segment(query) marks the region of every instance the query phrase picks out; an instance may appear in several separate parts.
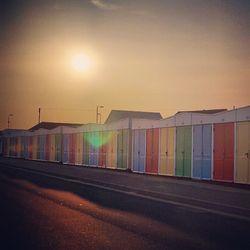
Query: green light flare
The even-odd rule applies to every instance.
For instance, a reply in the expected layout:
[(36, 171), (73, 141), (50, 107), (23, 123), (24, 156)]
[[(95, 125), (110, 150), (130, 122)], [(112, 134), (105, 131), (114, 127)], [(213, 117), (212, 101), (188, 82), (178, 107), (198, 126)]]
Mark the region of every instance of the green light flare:
[(88, 132), (84, 134), (85, 141), (86, 140), (87, 140), (89, 144), (96, 148), (99, 148), (104, 145), (108, 143), (113, 136), (113, 133), (115, 132), (107, 131), (103, 132)]

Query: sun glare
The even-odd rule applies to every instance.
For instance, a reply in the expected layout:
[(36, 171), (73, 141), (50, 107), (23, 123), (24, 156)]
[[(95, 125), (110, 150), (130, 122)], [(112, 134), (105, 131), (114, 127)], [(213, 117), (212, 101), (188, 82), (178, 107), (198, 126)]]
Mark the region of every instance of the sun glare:
[(72, 58), (72, 66), (74, 70), (81, 72), (85, 72), (89, 70), (91, 66), (91, 62), (89, 57), (85, 55), (80, 54), (82, 55), (77, 55)]

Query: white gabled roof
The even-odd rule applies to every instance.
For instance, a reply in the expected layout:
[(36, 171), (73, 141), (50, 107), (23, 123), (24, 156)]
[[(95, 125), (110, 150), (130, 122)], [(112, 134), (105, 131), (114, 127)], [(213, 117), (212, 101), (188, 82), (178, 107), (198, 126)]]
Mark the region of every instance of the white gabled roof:
[(158, 128), (159, 126), (159, 122), (160, 120), (144, 119), (139, 119), (136, 118), (132, 119), (132, 121), (131, 128), (134, 129), (143, 129), (154, 128)]
[(246, 121), (250, 121), (250, 106), (245, 106), (247, 107), (243, 107), (236, 109), (235, 109), (228, 111), (219, 113), (214, 115), (213, 119), (213, 123), (218, 123), (235, 122)]
[(137, 119), (132, 119), (132, 129), (140, 129), (168, 127), (196, 125), (205, 124), (222, 123), (231, 122), (250, 121), (250, 106), (243, 107), (227, 111), (223, 111), (216, 113), (211, 113), (187, 112), (178, 112), (173, 116), (163, 119), (159, 120)]

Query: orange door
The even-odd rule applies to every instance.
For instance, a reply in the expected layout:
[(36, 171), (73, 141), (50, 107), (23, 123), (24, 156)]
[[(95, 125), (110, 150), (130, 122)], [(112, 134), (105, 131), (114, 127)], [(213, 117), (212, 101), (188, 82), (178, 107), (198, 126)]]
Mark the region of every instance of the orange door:
[(157, 128), (153, 128), (151, 129), (147, 129), (146, 132), (146, 172), (148, 173), (157, 174), (158, 172), (158, 164), (159, 146), (159, 129)]

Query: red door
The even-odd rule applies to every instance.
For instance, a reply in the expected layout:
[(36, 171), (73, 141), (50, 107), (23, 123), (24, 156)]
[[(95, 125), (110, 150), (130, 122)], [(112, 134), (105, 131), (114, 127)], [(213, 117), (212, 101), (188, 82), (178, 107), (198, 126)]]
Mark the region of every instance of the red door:
[(234, 156), (234, 124), (232, 123), (226, 123), (224, 124), (215, 124), (214, 127), (214, 173), (213, 178), (216, 180), (229, 181), (233, 181)]
[(158, 172), (158, 162), (159, 144), (159, 130), (158, 128), (154, 128), (152, 129), (147, 129), (146, 132), (146, 173), (150, 173), (157, 174)]
[(75, 164), (75, 153), (76, 149), (75, 151), (76, 147), (76, 134), (70, 134), (69, 137), (69, 163), (74, 164)]
[(32, 136), (30, 136), (29, 138), (29, 142), (28, 146), (29, 144), (28, 148), (29, 158), (32, 159), (32, 154), (33, 140)]
[(105, 167), (106, 165), (106, 144), (105, 144), (101, 146), (99, 150), (99, 160), (98, 165), (101, 167)]
[(99, 136), (100, 136), (100, 146), (99, 151), (98, 166), (102, 167), (106, 167), (106, 162), (107, 146), (107, 133), (105, 132), (101, 132)]
[(234, 171), (234, 124), (232, 123), (227, 123), (229, 124), (225, 124), (225, 143), (224, 166), (224, 172), (223, 179), (229, 181), (233, 181)]

